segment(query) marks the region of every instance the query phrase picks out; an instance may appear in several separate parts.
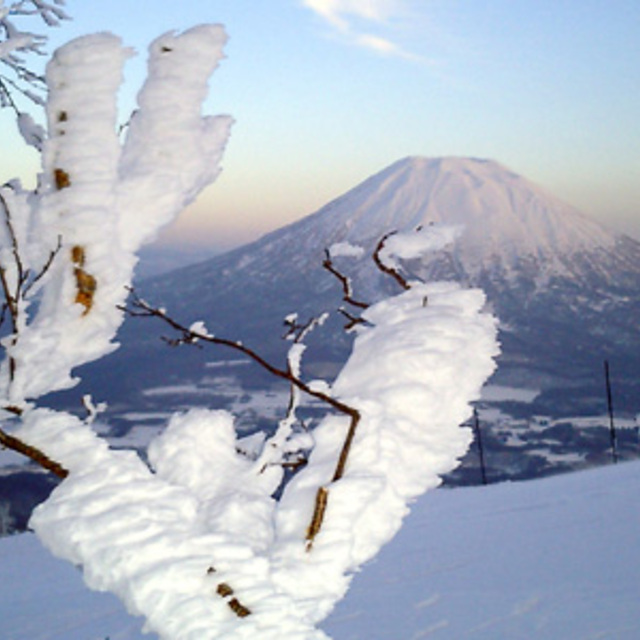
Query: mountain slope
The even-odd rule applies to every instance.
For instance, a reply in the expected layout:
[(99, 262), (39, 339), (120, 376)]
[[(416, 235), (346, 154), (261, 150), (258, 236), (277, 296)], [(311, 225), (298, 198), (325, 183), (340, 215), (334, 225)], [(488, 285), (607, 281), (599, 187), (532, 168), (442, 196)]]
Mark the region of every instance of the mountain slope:
[[(463, 233), (453, 247), (445, 253), (452, 276), (477, 284), (487, 275), (513, 281), (528, 277), (536, 288), (548, 286), (551, 279), (564, 277), (586, 286), (627, 286), (636, 279), (640, 270), (640, 243), (610, 231), (493, 161), (461, 158), (407, 158), (392, 165), (313, 214), (221, 257), (156, 280), (150, 290), (186, 292), (180, 284), (203, 282), (215, 278), (207, 287), (237, 288), (242, 278), (245, 285), (286, 280), (289, 272), (301, 276), (317, 271), (325, 248), (343, 240), (360, 245), (370, 252), (382, 235), (392, 230), (406, 231), (432, 223), (462, 225)], [(442, 256), (424, 258), (420, 267), (445, 275)]]
[(565, 253), (587, 252), (614, 246), (616, 237), (569, 206), (549, 195), (528, 181), (493, 161), (465, 158), (440, 158), (432, 159), (413, 157), (398, 161), (304, 221), (300, 228), (313, 226), (328, 239), (342, 235), (349, 241), (367, 244), (374, 242), (384, 230), (397, 229), (405, 230), (432, 223), (459, 224), (464, 226), (463, 236), (456, 246), (455, 256), (468, 271), (488, 264), (497, 257), (509, 267), (515, 267), (524, 255), (558, 259)]

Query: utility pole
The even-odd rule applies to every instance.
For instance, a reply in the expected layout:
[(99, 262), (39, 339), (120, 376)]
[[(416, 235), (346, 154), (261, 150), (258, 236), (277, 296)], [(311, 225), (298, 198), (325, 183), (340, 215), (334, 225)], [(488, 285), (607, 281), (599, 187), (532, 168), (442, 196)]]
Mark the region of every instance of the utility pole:
[(479, 416), (476, 408), (474, 406), (473, 415), (473, 428), (478, 447), (481, 476), (482, 484), (487, 486), (488, 482), (487, 479), (483, 445), (479, 422)]
[(618, 461), (616, 431), (614, 421), (614, 417), (612, 395), (609, 364), (608, 360), (604, 360), (604, 364), (607, 400), (608, 411), (609, 419), (610, 433), (611, 451), (613, 463), (616, 464)]

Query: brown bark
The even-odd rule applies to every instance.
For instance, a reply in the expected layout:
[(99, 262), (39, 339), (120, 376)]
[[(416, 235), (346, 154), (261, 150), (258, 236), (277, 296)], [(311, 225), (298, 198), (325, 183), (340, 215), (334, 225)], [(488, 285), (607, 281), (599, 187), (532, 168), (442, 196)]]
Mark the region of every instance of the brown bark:
[(0, 429), (0, 445), (15, 451), (31, 459), (45, 469), (53, 473), (59, 478), (63, 479), (68, 476), (69, 471), (59, 463), (51, 459), (38, 449), (27, 444), (21, 440), (7, 433)]

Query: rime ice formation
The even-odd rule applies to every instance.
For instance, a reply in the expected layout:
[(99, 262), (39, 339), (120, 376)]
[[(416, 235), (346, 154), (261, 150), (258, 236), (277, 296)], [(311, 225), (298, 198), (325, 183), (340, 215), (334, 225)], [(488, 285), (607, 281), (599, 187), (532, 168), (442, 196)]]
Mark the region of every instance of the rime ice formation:
[[(48, 392), (74, 385), (71, 369), (105, 355), (116, 347), (112, 340), (123, 319), (118, 306), (124, 302), (136, 261), (135, 252), (216, 177), (231, 122), (229, 117), (200, 117), (200, 107), (206, 95), (208, 79), (220, 60), (226, 37), (220, 26), (201, 26), (180, 35), (168, 34), (159, 38), (150, 47), (149, 76), (140, 93), (139, 103), (123, 145), (118, 138), (117, 92), (122, 80), (122, 65), (131, 54), (114, 35), (102, 34), (77, 39), (57, 51), (46, 69), (50, 93), (47, 109), (49, 135), (44, 142), (42, 181), (37, 194), (10, 193), (13, 227), (21, 254), (23, 272), (39, 273), (60, 241), (60, 246), (48, 272), (19, 304), (19, 338), (5, 340), (8, 354), (1, 376), (9, 404), (17, 405)], [(29, 302), (41, 291), (42, 297), (38, 311), (26, 322)], [(11, 264), (12, 242), (5, 237), (5, 264)], [(18, 268), (7, 275), (15, 284), (19, 278)]]
[[(148, 627), (167, 640), (325, 638), (315, 627), (346, 592), (353, 573), (397, 533), (413, 499), (440, 483), (440, 476), (455, 467), (471, 441), (470, 430), (458, 426), (471, 415), (469, 402), (479, 397), (481, 386), (493, 370), (497, 350), (494, 319), (481, 311), (485, 298), (479, 290), (465, 290), (453, 283), (413, 283), (409, 290), (375, 304), (363, 313), (368, 324), (357, 335), (352, 353), (330, 391), (333, 396), (359, 410), (361, 417), (342, 479), (331, 480), (350, 423), (347, 417), (327, 416), (311, 433), (314, 444), (307, 466), (288, 483), (279, 502), (271, 497), (275, 487), (273, 473), (241, 455), (231, 416), (223, 411), (195, 410), (172, 418), (166, 431), (148, 447), (153, 473), (131, 452), (111, 451), (80, 424), (72, 425), (67, 417), (35, 410), (27, 418), (20, 434), (71, 469), (71, 475), (33, 515), (31, 525), (52, 552), (82, 566), (88, 583), (94, 588), (113, 591), (121, 597), (131, 612), (146, 616)], [(327, 511), (311, 547), (306, 538), (319, 488), (327, 490)], [(230, 606), (232, 598), (251, 614), (240, 618)], [(426, 241), (423, 246), (440, 247), (439, 241)], [(405, 251), (416, 244), (410, 234)]]
[[(148, 76), (123, 144), (117, 134), (116, 95), (128, 50), (110, 33), (79, 38), (57, 51), (47, 69), (49, 130), (43, 146), (43, 172), (38, 193), (28, 194), (14, 187), (2, 189), (5, 222), (2, 277), (15, 331), (3, 341), (7, 354), (2, 370), (3, 408), (21, 416), (14, 435), (62, 465), (69, 473), (29, 522), (48, 549), (78, 566), (92, 589), (112, 591), (163, 640), (319, 640), (328, 637), (316, 627), (345, 593), (354, 572), (396, 534), (412, 500), (440, 482), (440, 476), (457, 465), (472, 437), (461, 425), (494, 367), (497, 352), (495, 320), (483, 310), (484, 294), (452, 284), (411, 282), (405, 292), (382, 300), (366, 309), (350, 356), (334, 384), (314, 383), (359, 418), (355, 432), (345, 416), (329, 415), (302, 439), (284, 419), (273, 438), (254, 439), (255, 458), (246, 454), (235, 433), (233, 417), (225, 411), (193, 410), (173, 416), (162, 434), (149, 445), (149, 465), (134, 452), (114, 450), (90, 428), (92, 420), (34, 406), (31, 399), (73, 385), (72, 369), (110, 353), (136, 260), (135, 252), (216, 177), (231, 119), (200, 116), (208, 78), (221, 57), (226, 35), (220, 26), (200, 26), (181, 34), (166, 34), (151, 44)], [(437, 226), (394, 236), (384, 256), (387, 263), (439, 249), (456, 233)], [(289, 446), (309, 448), (308, 462), (285, 487), (280, 501), (273, 498), (283, 479), (282, 458), (273, 450)], [(295, 342), (289, 351), (289, 370), (299, 376), (304, 345)], [(200, 340), (209, 337), (203, 322), (194, 319), (191, 328)], [(321, 519), (315, 516), (321, 494), (325, 510)], [(37, 310), (30, 306), (34, 294), (42, 294)], [(359, 253), (342, 245), (342, 257)], [(347, 456), (339, 456), (346, 442), (352, 442)], [(340, 457), (342, 473), (334, 471)]]

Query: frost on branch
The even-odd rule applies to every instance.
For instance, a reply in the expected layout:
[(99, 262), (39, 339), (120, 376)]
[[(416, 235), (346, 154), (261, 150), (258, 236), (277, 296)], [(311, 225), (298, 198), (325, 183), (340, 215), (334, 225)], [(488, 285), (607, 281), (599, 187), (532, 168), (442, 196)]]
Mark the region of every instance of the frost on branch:
[[(381, 269), (397, 281), (403, 292), (372, 305), (360, 304), (328, 252), (326, 268), (342, 282), (345, 301), (358, 309), (353, 352), (335, 381), (304, 381), (304, 338), (324, 317), (300, 325), (294, 314), (286, 319), (291, 346), (286, 363), (278, 368), (236, 341), (219, 337), (199, 320), (183, 326), (137, 297), (133, 313), (159, 317), (178, 332), (177, 344), (211, 343), (237, 349), (291, 385), (290, 405), (272, 433), (238, 440), (232, 415), (224, 411), (194, 410), (172, 416), (164, 432), (149, 447), (147, 464), (133, 451), (114, 451), (90, 429), (97, 408), (87, 401), (91, 416), (86, 420), (30, 404), (42, 394), (73, 385), (72, 369), (112, 351), (138, 248), (215, 177), (231, 120), (200, 116), (208, 78), (221, 56), (225, 35), (220, 27), (199, 27), (180, 35), (164, 35), (151, 45), (149, 74), (123, 145), (117, 134), (116, 93), (128, 51), (109, 33), (76, 40), (57, 52), (47, 70), (50, 94), (41, 183), (37, 193), (25, 193), (16, 183), (2, 188), (1, 281), (12, 331), (2, 342), (7, 354), (1, 373), (3, 409), (20, 418), (20, 424), (3, 443), (23, 442), (34, 457), (42, 454), (68, 476), (34, 514), (30, 523), (47, 547), (80, 567), (90, 587), (114, 592), (164, 640), (320, 640), (327, 637), (316, 627), (347, 589), (353, 573), (396, 533), (412, 499), (440, 482), (440, 476), (455, 467), (470, 442), (470, 432), (460, 427), (493, 367), (496, 345), (494, 319), (482, 312), (483, 294), (448, 283), (421, 284), (402, 277), (398, 260), (416, 255), (415, 239), (398, 234), (384, 238), (374, 256)], [(297, 429), (296, 410), (301, 392), (327, 403), (328, 413), (312, 430)], [(425, 230), (419, 251), (439, 246), (438, 230)], [(296, 475), (282, 489), (283, 467), (299, 459)], [(345, 258), (358, 252), (344, 246), (335, 253)], [(42, 296), (37, 311), (31, 305), (35, 294)]]
[[(157, 471), (177, 485), (187, 486), (200, 503), (199, 510), (210, 533), (228, 534), (251, 555), (236, 558), (224, 575), (224, 585), (232, 588), (251, 615), (211, 630), (203, 638), (297, 637), (323, 637), (312, 631), (345, 593), (355, 571), (393, 537), (408, 512), (408, 504), (427, 489), (437, 486), (442, 475), (455, 467), (471, 441), (470, 430), (458, 427), (471, 414), (470, 401), (478, 398), (482, 384), (494, 369), (493, 358), (497, 353), (495, 319), (482, 312), (485, 296), (478, 290), (464, 290), (454, 283), (410, 283), (405, 292), (365, 308), (350, 358), (333, 384), (305, 383), (302, 378), (300, 343), (294, 342), (284, 369), (266, 363), (248, 347), (206, 332), (198, 333), (202, 324), (181, 325), (162, 311), (135, 297), (132, 314), (159, 317), (180, 334), (175, 344), (209, 343), (239, 350), (278, 376), (289, 380), (298, 392), (308, 393), (344, 409), (343, 415), (330, 414), (307, 434), (311, 453), (276, 502), (273, 496), (282, 476), (275, 462), (282, 459), (279, 443), (286, 442), (294, 414), (289, 410), (272, 438), (257, 439), (261, 450), (249, 461), (243, 443), (236, 439), (229, 414), (217, 413), (217, 442), (205, 445), (209, 413), (187, 413), (183, 428), (173, 421), (166, 432), (149, 449)], [(265, 574), (254, 574), (249, 592), (241, 589), (254, 553), (267, 567)], [(286, 318), (287, 327), (306, 335), (295, 314)], [(263, 627), (263, 614), (275, 620), (274, 627)], [(436, 248), (450, 236), (446, 232), (442, 241), (432, 238), (429, 247)]]
[(46, 27), (55, 27), (68, 17), (62, 8), (65, 0), (55, 0), (49, 3), (42, 0), (20, 0), (8, 3), (0, 2), (0, 108), (9, 107), (15, 112), (18, 128), (27, 144), (41, 150), (44, 134), (42, 127), (34, 122), (29, 114), (21, 110), (20, 98), (26, 98), (27, 103), (43, 104), (43, 95), (45, 87), (44, 79), (34, 71), (28, 61), (30, 56), (43, 54), (43, 48), (47, 38), (43, 35), (24, 30), (18, 24), (34, 16), (39, 17)]
[(43, 169), (37, 194), (9, 194), (15, 204), (11, 217), (20, 245), (21, 271), (39, 272), (61, 238), (61, 247), (46, 276), (17, 302), (25, 311), (36, 292), (41, 294), (39, 310), (6, 344), (8, 356), (0, 376), (7, 404), (20, 407), (26, 400), (75, 384), (71, 369), (110, 353), (117, 345), (111, 342), (123, 319), (118, 307), (124, 302), (137, 258), (134, 253), (217, 176), (231, 121), (229, 117), (202, 117), (200, 113), (209, 77), (221, 58), (226, 36), (220, 26), (201, 26), (181, 34), (165, 34), (150, 46), (149, 75), (139, 95), (139, 106), (123, 145), (118, 138), (117, 93), (122, 80), (122, 65), (131, 54), (114, 35), (102, 34), (80, 38), (57, 50), (47, 68), (49, 95), (47, 106), (48, 132), (43, 151)]

